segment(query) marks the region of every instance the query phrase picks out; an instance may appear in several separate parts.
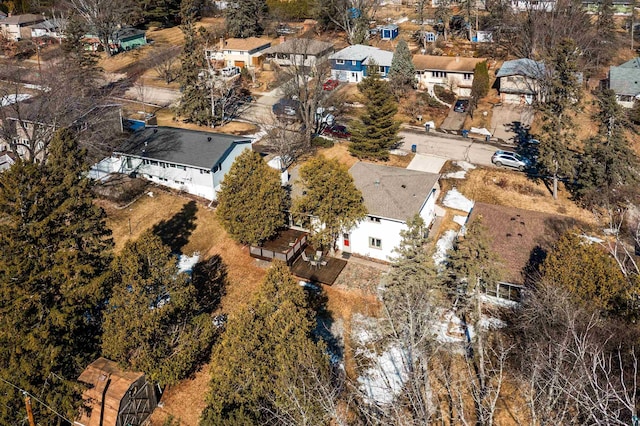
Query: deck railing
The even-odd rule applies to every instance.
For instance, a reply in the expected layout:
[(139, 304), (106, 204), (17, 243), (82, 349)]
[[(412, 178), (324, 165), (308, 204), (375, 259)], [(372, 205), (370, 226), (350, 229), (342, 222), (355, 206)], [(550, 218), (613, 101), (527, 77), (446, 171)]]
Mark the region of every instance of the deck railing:
[(270, 261), (274, 259), (280, 260), (290, 264), (294, 261), (307, 244), (307, 236), (305, 233), (295, 241), (286, 252), (278, 252), (261, 247), (250, 246), (250, 256)]

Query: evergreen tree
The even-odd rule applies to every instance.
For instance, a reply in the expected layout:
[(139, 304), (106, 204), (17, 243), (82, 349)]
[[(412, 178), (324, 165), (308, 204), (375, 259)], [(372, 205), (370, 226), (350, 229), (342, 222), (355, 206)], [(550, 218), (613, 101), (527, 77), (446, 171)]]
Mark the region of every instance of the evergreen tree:
[(397, 104), (391, 95), (389, 83), (381, 79), (375, 64), (368, 67), (368, 74), (357, 87), (365, 99), (365, 111), (360, 115), (359, 119), (353, 123), (351, 141), (349, 148), (350, 153), (359, 158), (386, 160), (391, 149), (401, 140), (397, 135), (400, 123), (394, 119), (397, 112)]
[(472, 84), (471, 92), (471, 96), (473, 100), (476, 105), (478, 100), (484, 97), (488, 94), (490, 86), (490, 79), (487, 64), (485, 60), (476, 64), (474, 71), (474, 76)]
[(573, 121), (569, 113), (576, 110), (579, 104), (581, 96), (581, 88), (578, 78), (577, 57), (578, 51), (573, 40), (569, 39), (563, 39), (554, 50), (551, 58), (546, 66), (546, 75), (542, 82), (542, 99), (537, 105), (542, 114), (542, 132), (540, 139), (538, 166), (542, 173), (552, 177), (553, 181), (553, 197), (557, 200), (558, 182), (561, 176), (569, 176), (573, 174), (573, 157), (568, 148), (575, 139), (575, 135)]
[(394, 52), (391, 65), (388, 76), (390, 81), (390, 83), (397, 95), (403, 94), (408, 90), (414, 88), (415, 84), (415, 67), (412, 60), (412, 55), (405, 40), (401, 39), (398, 43)]
[[(98, 354), (101, 319), (101, 311), (106, 295), (105, 273), (108, 267), (112, 245), (102, 209), (94, 205), (89, 181), (85, 176), (84, 158), (71, 131), (61, 129), (50, 142), (48, 163), (38, 165), (19, 161), (0, 175), (0, 377), (38, 396), (48, 405), (68, 418), (73, 418), (74, 409), (81, 400), (75, 380), (80, 373)], [(0, 424), (14, 424), (18, 418), (24, 418), (23, 395), (4, 383), (0, 383)], [(57, 424), (58, 419), (41, 405), (35, 404), (38, 421), (43, 424)]]
[(165, 384), (173, 384), (189, 375), (205, 359), (212, 344), (214, 329), (209, 315), (201, 309), (196, 288), (185, 273), (178, 273), (177, 259), (159, 237), (148, 231), (137, 240), (128, 243), (114, 261), (112, 267), (113, 292), (105, 314), (103, 341), (103, 351), (106, 356), (131, 370), (144, 372), (150, 380)]
[(330, 383), (331, 378), (328, 360), (323, 351), (323, 345), (314, 341), (315, 314), (308, 306), (304, 290), (296, 282), (284, 263), (276, 260), (269, 270), (255, 299), (235, 317), (230, 318), (212, 357), (210, 389), (206, 408), (201, 419), (201, 425), (262, 424), (298, 424), (321, 425), (327, 423), (328, 414), (321, 405), (321, 385)]
[(541, 269), (543, 282), (547, 285), (558, 286), (570, 291), (576, 301), (597, 309), (611, 311), (619, 311), (624, 308), (623, 304), (625, 295), (626, 280), (615, 262), (601, 247), (585, 242), (576, 234), (576, 230), (572, 230), (563, 235), (556, 243), (542, 265)]
[(230, 2), (225, 10), (225, 15), (227, 32), (230, 37), (242, 38), (246, 38), (254, 36), (260, 36), (264, 31), (263, 22), (267, 13), (267, 7), (266, 0), (239, 0), (235, 2)]
[(142, 0), (140, 4), (142, 17), (146, 23), (156, 26), (169, 27), (175, 25), (175, 20), (180, 14), (180, 8), (181, 0)]
[(311, 226), (315, 227), (312, 238), (319, 244), (333, 249), (335, 243), (340, 234), (349, 230), (366, 215), (366, 208), (363, 203), (361, 192), (356, 188), (353, 179), (346, 168), (336, 160), (321, 156), (312, 158), (300, 168), (301, 185), (305, 188), (305, 194), (293, 201), (293, 209), (294, 215), (303, 216), (310, 216), (318, 220), (311, 220)]
[(64, 53), (64, 60), (61, 65), (66, 75), (72, 86), (68, 89), (74, 91), (79, 91), (85, 95), (98, 88), (98, 80), (101, 76), (101, 69), (98, 68), (98, 58), (97, 54), (86, 48), (83, 38), (87, 34), (87, 30), (85, 26), (79, 18), (75, 16), (71, 16), (66, 24), (61, 48)]
[(201, 71), (205, 66), (205, 60), (201, 42), (202, 37), (197, 33), (195, 24), (197, 8), (194, 0), (182, 0), (181, 7), (181, 23), (180, 28), (183, 32), (185, 41), (181, 57), (181, 67), (178, 78), (181, 88), (182, 94), (179, 106), (175, 110), (176, 114), (195, 124), (210, 126), (213, 122), (210, 90), (199, 76)]
[[(584, 154), (577, 170), (577, 176), (576, 195), (586, 204), (608, 204), (616, 198), (619, 189), (632, 186), (639, 181), (640, 165), (636, 156), (631, 148), (625, 133), (627, 125), (622, 109), (616, 101), (614, 92), (606, 88), (597, 94), (599, 109), (594, 119), (600, 124), (598, 134), (588, 138), (585, 142)], [(628, 200), (618, 200), (623, 202)]]
[(278, 171), (268, 166), (259, 153), (246, 149), (234, 162), (229, 171), (225, 176), (218, 194), (218, 202), (217, 215), (222, 225), (233, 239), (243, 244), (259, 244), (273, 236), (285, 224), (284, 205), (286, 194), (281, 184)]

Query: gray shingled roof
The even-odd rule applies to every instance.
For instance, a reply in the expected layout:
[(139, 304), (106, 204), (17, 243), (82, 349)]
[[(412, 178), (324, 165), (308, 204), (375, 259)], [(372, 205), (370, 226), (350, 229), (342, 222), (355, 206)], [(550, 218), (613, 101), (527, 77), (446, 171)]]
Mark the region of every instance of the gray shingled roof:
[(234, 135), (196, 131), (167, 127), (150, 127), (133, 134), (116, 153), (151, 159), (204, 169), (211, 169), (217, 164), (221, 162), (236, 143), (251, 143), (251, 139)]
[(23, 14), (17, 15), (8, 16), (2, 20), (2, 24), (11, 25), (20, 25), (33, 23), (42, 21), (45, 19), (42, 15), (32, 14)]
[(331, 55), (328, 59), (347, 60), (354, 60), (363, 61), (367, 65), (371, 64), (373, 60), (377, 65), (384, 66), (391, 66), (393, 56), (393, 52), (391, 52), (369, 46), (361, 45), (351, 45)]
[(623, 68), (632, 68), (639, 69), (640, 67), (640, 57), (636, 57), (636, 58), (630, 60), (618, 66), (618, 67)]
[(362, 162), (357, 162), (351, 167), (350, 172), (358, 189), (362, 192), (364, 201), (369, 215), (405, 221), (419, 212), (438, 181), (440, 175), (436, 174), (374, 164)]
[(265, 54), (275, 53), (292, 54), (306, 54), (316, 56), (325, 52), (328, 50), (333, 48), (333, 44), (331, 43), (313, 39), (297, 38), (289, 39), (275, 46), (272, 46), (264, 51)]
[(609, 72), (609, 88), (619, 95), (628, 95), (635, 96), (640, 94), (640, 68), (636, 68), (631, 66), (627, 66), (628, 62), (618, 67), (611, 66)]
[(544, 63), (535, 61), (527, 58), (523, 58), (515, 60), (505, 61), (498, 71), (495, 77), (505, 77), (515, 75), (521, 75), (536, 79), (543, 78), (545, 69)]

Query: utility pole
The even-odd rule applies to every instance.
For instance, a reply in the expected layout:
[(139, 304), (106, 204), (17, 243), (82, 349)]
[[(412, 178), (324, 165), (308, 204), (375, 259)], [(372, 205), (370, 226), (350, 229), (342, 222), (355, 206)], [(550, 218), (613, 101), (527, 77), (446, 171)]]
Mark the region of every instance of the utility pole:
[(32, 411), (31, 400), (30, 396), (25, 392), (25, 404), (28, 418), (30, 426), (36, 426), (35, 423), (33, 413)]

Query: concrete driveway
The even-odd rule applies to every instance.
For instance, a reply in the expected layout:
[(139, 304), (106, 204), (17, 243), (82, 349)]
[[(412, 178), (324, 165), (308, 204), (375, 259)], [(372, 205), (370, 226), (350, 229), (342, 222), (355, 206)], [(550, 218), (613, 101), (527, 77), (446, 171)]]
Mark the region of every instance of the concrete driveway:
[(500, 106), (494, 106), (492, 111), (491, 128), (490, 130), (494, 137), (507, 141), (515, 142), (515, 138), (519, 131), (529, 129), (533, 120), (534, 112), (533, 107), (526, 105), (522, 106), (513, 104), (504, 103)]
[(452, 108), (448, 115), (442, 123), (441, 128), (447, 130), (453, 130), (457, 131), (462, 129), (465, 119), (467, 114), (465, 113), (455, 112)]
[(407, 167), (407, 169), (426, 172), (433, 173), (439, 173), (445, 163), (448, 159), (445, 157), (428, 154), (424, 154), (416, 153), (414, 157), (410, 163)]
[(263, 125), (271, 123), (274, 120), (272, 110), (273, 105), (277, 103), (283, 95), (279, 87), (257, 96), (257, 100), (250, 104), (239, 113), (238, 118), (242, 120), (256, 124)]

